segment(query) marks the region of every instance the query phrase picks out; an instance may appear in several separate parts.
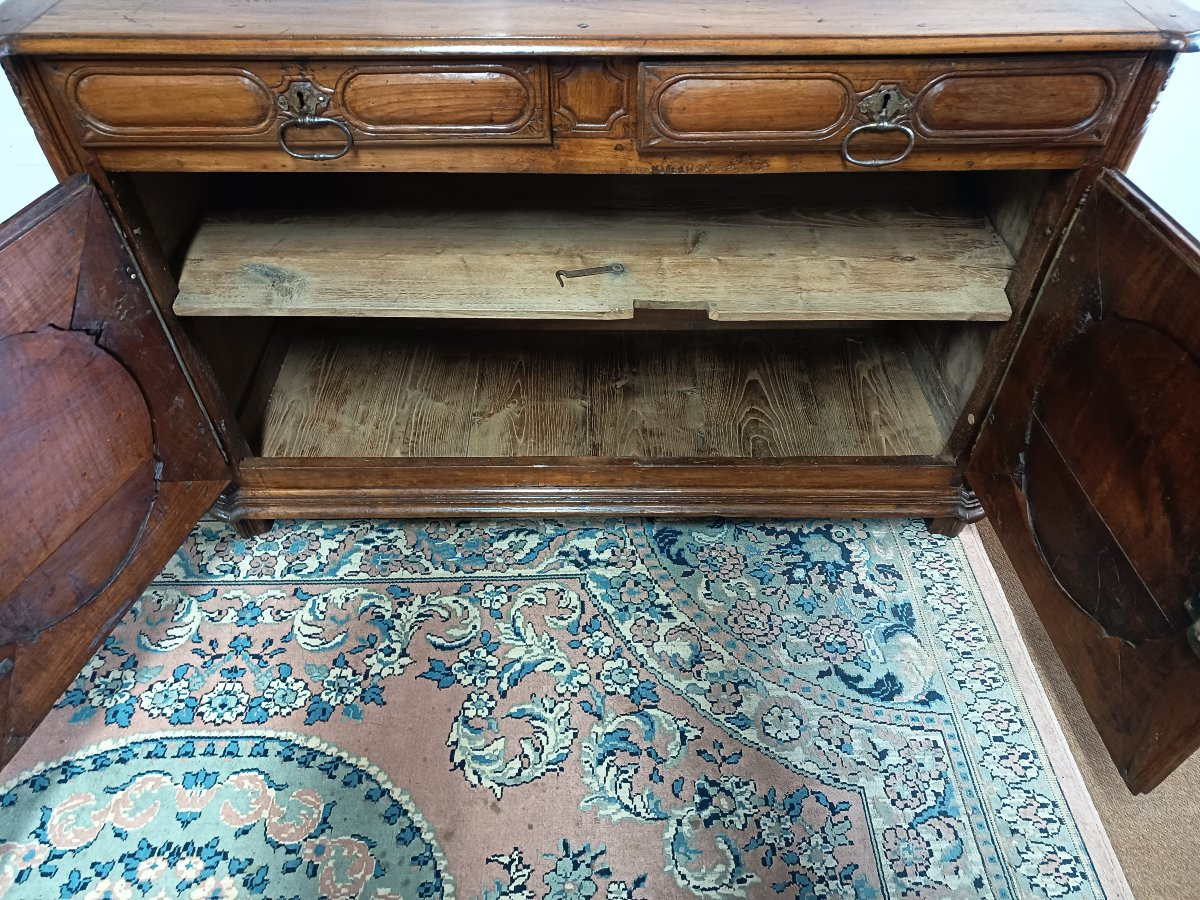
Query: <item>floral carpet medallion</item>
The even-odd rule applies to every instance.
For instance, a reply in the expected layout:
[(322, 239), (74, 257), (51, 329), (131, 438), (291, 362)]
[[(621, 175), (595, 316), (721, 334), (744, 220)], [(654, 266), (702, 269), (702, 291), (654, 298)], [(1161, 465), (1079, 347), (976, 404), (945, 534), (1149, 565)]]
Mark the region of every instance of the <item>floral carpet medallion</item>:
[(1103, 892), (958, 542), (930, 535), (920, 522), (665, 523), (628, 520), (592, 525), (549, 521), (477, 523), (292, 523), (248, 541), (221, 525), (204, 522), (113, 634), (19, 756), (0, 792), (0, 887), (17, 897), (552, 898), (1094, 897)]

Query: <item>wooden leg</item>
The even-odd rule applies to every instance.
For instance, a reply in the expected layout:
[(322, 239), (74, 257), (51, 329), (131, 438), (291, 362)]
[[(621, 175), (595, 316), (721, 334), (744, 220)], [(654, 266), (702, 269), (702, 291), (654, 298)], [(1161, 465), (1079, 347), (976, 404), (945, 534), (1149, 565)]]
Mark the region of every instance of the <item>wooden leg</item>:
[(964, 486), (960, 490), (960, 501), (959, 506), (955, 514), (947, 517), (930, 518), (926, 520), (927, 526), (932, 533), (956, 538), (963, 530), (967, 524), (979, 521), (985, 517), (984, 511), (974, 492)]
[(236, 512), (236, 505), (233, 501), (235, 494), (231, 487), (217, 499), (212, 508), (212, 512), (218, 519), (230, 523), (241, 538), (250, 538), (259, 536), (270, 530), (274, 523), (274, 519), (259, 519), (239, 517)]
[(926, 519), (926, 523), (929, 530), (933, 533), (950, 537), (957, 537), (963, 530), (968, 522), (965, 519), (958, 516), (952, 516), (941, 518), (932, 518)]
[(269, 519), (237, 519), (232, 522), (233, 526), (240, 537), (249, 538), (260, 536), (270, 530), (273, 526), (275, 520)]

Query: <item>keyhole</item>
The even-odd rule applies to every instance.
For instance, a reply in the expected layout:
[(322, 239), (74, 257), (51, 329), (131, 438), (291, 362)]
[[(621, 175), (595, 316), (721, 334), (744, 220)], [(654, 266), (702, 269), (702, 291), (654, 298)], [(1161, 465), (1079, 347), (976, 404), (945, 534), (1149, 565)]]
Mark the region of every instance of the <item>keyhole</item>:
[(882, 98), (881, 111), (882, 114), (886, 114), (891, 103), (892, 97), (890, 92), (885, 91)]
[(301, 90), (296, 93), (299, 109), (302, 111), (306, 110), (308, 106), (306, 93), (302, 90)]

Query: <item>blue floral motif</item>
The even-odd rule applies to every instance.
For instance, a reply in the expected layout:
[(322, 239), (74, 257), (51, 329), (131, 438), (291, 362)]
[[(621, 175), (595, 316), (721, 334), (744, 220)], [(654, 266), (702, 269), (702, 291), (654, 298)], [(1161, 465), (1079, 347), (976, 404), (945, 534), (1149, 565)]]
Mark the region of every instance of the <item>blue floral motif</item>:
[[(641, 892), (647, 880), (645, 873), (629, 881), (612, 878), (613, 872), (604, 858), (608, 850), (602, 844), (593, 849), (589, 842), (573, 850), (569, 841), (563, 839), (558, 854), (543, 854), (552, 866), (542, 876), (545, 891), (536, 894), (531, 885), (532, 869), (526, 864), (519, 848), (514, 848), (511, 853), (492, 855), (486, 862), (504, 867), (508, 878), (507, 883), (497, 880), (493, 888), (484, 891), (478, 900), (535, 900), (540, 897), (544, 900), (573, 900), (577, 898), (594, 898), (608, 900), (645, 900), (646, 896)], [(600, 894), (600, 882), (608, 880), (605, 890)]]
[[(637, 846), (662, 848), (644, 875), (623, 874), (591, 832), (556, 835), (551, 843), (482, 848), (506, 876), (482, 893), (484, 900), (567, 896), (640, 899), (665, 877), (674, 891), (699, 897), (1096, 896), (1100, 889), (1089, 858), (1054, 778), (958, 543), (929, 534), (920, 522), (561, 522), (476, 523), (298, 523), (252, 541), (214, 524), (203, 524), (59, 703), (65, 719), (127, 727), (353, 727), (395, 705), (435, 695), (446, 714), (444, 765), (464, 790), (501, 801), (582, 777), (582, 814), (607, 827), (635, 830)], [(199, 850), (180, 845), (136, 863), (157, 878)], [(113, 875), (80, 870), (72, 885), (94, 887)], [(234, 877), (219, 864), (189, 886)], [(183, 791), (208, 791), (199, 772)]]
[(595, 895), (598, 888), (595, 877), (609, 877), (612, 871), (605, 866), (599, 868), (596, 864), (598, 859), (605, 851), (603, 847), (592, 853), (590, 844), (585, 844), (573, 853), (568, 844), (564, 841), (562, 854), (555, 862), (554, 868), (543, 876), (543, 880), (549, 889), (545, 895), (548, 900), (571, 900), (578, 897), (589, 898)]

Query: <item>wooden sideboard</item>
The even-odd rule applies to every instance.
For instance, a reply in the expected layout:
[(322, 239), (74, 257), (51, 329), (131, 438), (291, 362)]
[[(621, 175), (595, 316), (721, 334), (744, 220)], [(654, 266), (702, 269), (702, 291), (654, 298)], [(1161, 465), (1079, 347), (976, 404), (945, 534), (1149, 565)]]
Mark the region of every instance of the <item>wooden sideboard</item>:
[(1200, 16), (1167, 0), (907, 4), (764, 0), (699, 9), (656, 0), (625, 2), (198, 0), (185, 6), (114, 0), (9, 0), (0, 7), (4, 67), (63, 185), (0, 229), (0, 720), (9, 757), (120, 616), (210, 506), (249, 535), (279, 517), (564, 515), (921, 516), (947, 535), (989, 513), (1131, 789), (1148, 791), (1200, 743), (1200, 661), (1189, 644), (1200, 609), (1200, 513), (1194, 476), (1200, 457), (1200, 258), (1195, 244), (1122, 177), (1176, 53), (1196, 48)]

